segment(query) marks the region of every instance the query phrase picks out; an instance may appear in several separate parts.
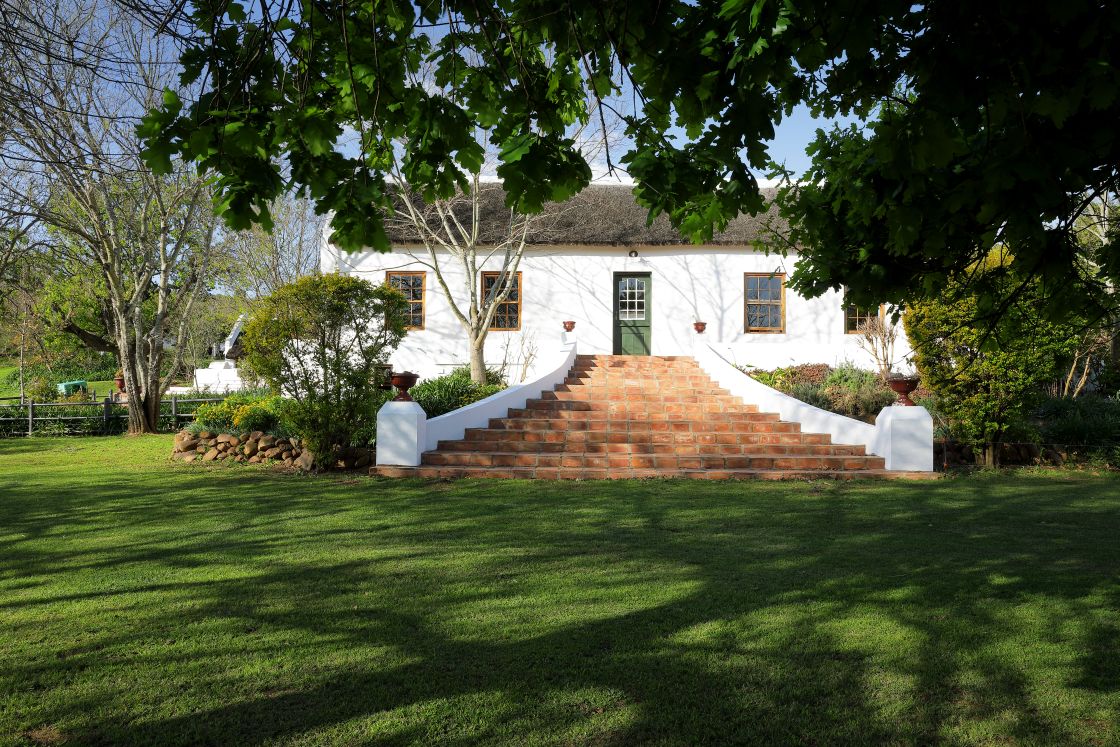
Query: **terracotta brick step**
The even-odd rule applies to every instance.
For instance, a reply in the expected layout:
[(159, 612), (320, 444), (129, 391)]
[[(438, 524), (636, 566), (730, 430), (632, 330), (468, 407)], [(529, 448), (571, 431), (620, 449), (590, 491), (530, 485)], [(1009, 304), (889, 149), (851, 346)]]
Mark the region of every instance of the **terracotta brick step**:
[(791, 455), (814, 456), (865, 456), (865, 448), (861, 445), (816, 444), (811, 443), (769, 444), (764, 443), (698, 444), (694, 442), (666, 443), (643, 442), (634, 443), (594, 441), (590, 442), (566, 441), (528, 441), (508, 437), (504, 438), (452, 441), (439, 441), (436, 451), (472, 453), (487, 451), (492, 452), (543, 453), (668, 455), (689, 456), (717, 455), (732, 456), (778, 456)]
[(709, 470), (740, 469), (845, 470), (884, 469), (884, 460), (880, 457), (784, 455), (779, 456), (721, 455), (684, 456), (680, 455), (639, 455), (617, 454), (598, 455), (571, 453), (478, 452), (462, 453), (433, 451), (422, 455), (422, 464), (432, 466), (454, 466), (533, 467), (605, 469), (651, 469), (664, 470), (697, 469)]
[[(525, 408), (517, 408), (537, 413), (608, 413), (630, 418), (676, 415), (700, 420), (722, 415), (736, 415), (751, 416), (750, 419), (778, 419), (777, 414), (745, 411), (734, 403), (697, 403), (633, 401), (621, 398), (601, 401), (534, 399), (527, 399)], [(554, 417), (569, 417), (566, 415), (550, 415)]]
[(574, 409), (566, 403), (541, 403), (534, 407), (509, 409), (505, 419), (559, 420), (564, 421), (596, 420), (642, 422), (693, 422), (697, 423), (780, 422), (778, 414), (740, 411), (718, 411), (705, 413), (698, 417), (692, 417), (686, 406), (670, 406), (660, 409), (651, 408), (645, 409), (625, 407), (625, 403), (615, 403), (615, 407), (606, 409)]
[(566, 378), (585, 383), (633, 382), (637, 384), (651, 385), (655, 382), (660, 382), (663, 386), (680, 387), (687, 385), (702, 385), (713, 386), (714, 382), (699, 371), (685, 371), (668, 374), (664, 372), (623, 372), (583, 371), (572, 369), (566, 373)]
[(662, 365), (658, 366), (628, 366), (616, 367), (592, 365), (582, 365), (578, 363), (569, 368), (571, 374), (585, 376), (591, 375), (602, 376), (631, 376), (647, 378), (652, 377), (659, 377), (670, 379), (679, 376), (706, 376), (704, 370), (695, 364)]
[[(763, 433), (767, 434), (800, 433), (800, 423), (776, 421), (776, 415), (764, 413), (749, 413), (712, 415), (705, 421), (682, 419), (677, 416), (659, 417), (655, 415), (633, 420), (607, 413), (565, 412), (546, 413), (554, 417), (530, 417), (524, 411), (510, 410), (510, 417), (490, 419), (489, 428), (511, 431), (552, 431), (571, 430), (641, 432), (663, 432), (705, 434), (728, 433)], [(771, 415), (775, 420), (748, 420), (750, 416)]]
[(542, 392), (542, 394), (568, 395), (560, 398), (572, 398), (594, 400), (629, 398), (651, 401), (666, 400), (676, 400), (687, 401), (693, 398), (710, 398), (718, 400), (731, 401), (745, 407), (757, 408), (752, 404), (745, 404), (738, 398), (717, 390), (705, 390), (701, 388), (693, 388), (689, 389), (616, 387), (583, 386), (576, 384), (560, 384), (550, 392)]
[(739, 399), (725, 394), (713, 393), (694, 393), (660, 392), (606, 388), (597, 389), (589, 387), (558, 385), (556, 390), (542, 392), (539, 399), (548, 400), (591, 401), (601, 401), (624, 397), (627, 401), (659, 403), (667, 402), (687, 404), (732, 404), (739, 407), (744, 406)]
[(581, 356), (577, 355), (573, 367), (581, 368), (586, 367), (598, 367), (612, 369), (637, 368), (645, 368), (657, 370), (663, 370), (681, 366), (697, 367), (698, 365), (694, 358), (681, 356), (672, 357), (652, 356)]
[(729, 403), (740, 407), (757, 411), (757, 405), (743, 403), (740, 399), (717, 393), (693, 393), (685, 394), (673, 391), (653, 392), (645, 390), (606, 388), (595, 388), (561, 385), (556, 390), (542, 392), (540, 399), (596, 401), (605, 401), (621, 399), (638, 402)]
[(588, 443), (670, 443), (674, 444), (751, 445), (760, 444), (783, 445), (805, 444), (820, 445), (832, 444), (830, 434), (810, 433), (744, 433), (726, 432), (704, 433), (658, 431), (596, 430), (565, 430), (561, 429), (519, 430), (484, 428), (473, 428), (465, 430), (465, 441), (472, 443), (508, 439), (516, 439), (526, 442), (562, 443), (574, 445)]
[(712, 386), (713, 382), (708, 376), (698, 369), (675, 372), (655, 371), (646, 372), (634, 371), (605, 371), (600, 369), (582, 370), (573, 368), (567, 373), (567, 378), (585, 382), (598, 382), (602, 383), (619, 382), (634, 382), (644, 384), (651, 384), (658, 382), (665, 386), (705, 385)]
[(397, 478), (406, 477), (436, 479), (480, 478), (485, 479), (570, 479), (589, 480), (661, 478), (665, 479), (734, 480), (776, 480), (851, 479), (869, 478), (878, 479), (912, 479), (925, 480), (936, 479), (941, 475), (933, 472), (889, 472), (881, 469), (835, 470), (744, 469), (732, 470), (694, 470), (684, 469), (669, 471), (645, 469), (538, 468), (450, 467), (423, 466), (419, 467), (372, 467), (370, 475)]

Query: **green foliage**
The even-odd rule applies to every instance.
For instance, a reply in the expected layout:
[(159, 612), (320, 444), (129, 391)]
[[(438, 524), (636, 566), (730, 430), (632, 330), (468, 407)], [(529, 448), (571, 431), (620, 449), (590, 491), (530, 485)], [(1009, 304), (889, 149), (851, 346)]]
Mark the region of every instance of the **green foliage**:
[(243, 330), (244, 368), (267, 383), (272, 390), (293, 400), (285, 407), (283, 422), (303, 439), (320, 464), (333, 464), (333, 450), (351, 445), (356, 437), (367, 438), (382, 396), (378, 388), (384, 362), (404, 336), (408, 305), (401, 293), (385, 285), (375, 285), (355, 277), (332, 274), (305, 277), (282, 287), (258, 304)]
[(833, 409), (833, 403), (827, 394), (819, 385), (805, 382), (798, 382), (784, 389), (780, 390), (789, 395), (808, 404), (827, 410), (838, 411)]
[(823, 364), (802, 364), (766, 371), (757, 369), (744, 371), (760, 382), (813, 406), (865, 421), (873, 421), (881, 410), (895, 401), (896, 396), (875, 373), (857, 367), (850, 363), (844, 363), (836, 368)]
[[(149, 164), (167, 170), (179, 155), (216, 174), (217, 201), (233, 228), (270, 223), (269, 203), (292, 183), (307, 191), (321, 214), (332, 213), (333, 241), (345, 248), (389, 248), (381, 211), (391, 210), (389, 164), (398, 161), (406, 181), (426, 197), (451, 197), (481, 165), (483, 153), (475, 133), (487, 132), (511, 206), (528, 213), (586, 187), (591, 173), (570, 128), (597, 119), (585, 102), (635, 95), (643, 107), (627, 116), (620, 161), (636, 180), (636, 195), (653, 217), (664, 212), (685, 235), (702, 242), (738, 213), (765, 209), (754, 173), (771, 166), (767, 148), (778, 123), (799, 104), (822, 116), (854, 115), (870, 122), (820, 133), (811, 148), (812, 169), (777, 198), (801, 257), (792, 287), (811, 296), (845, 284), (854, 303), (868, 305), (934, 296), (948, 281), (960, 278), (998, 239), (1012, 248), (1018, 275), (1039, 273), (1066, 305), (1101, 297), (1106, 284), (1077, 271), (1076, 195), (1117, 189), (1115, 138), (1101, 123), (1120, 120), (1120, 6), (1114, 3), (848, 4), (822, 0), (660, 4), (644, 13), (625, 0), (567, 0), (556, 13), (528, 0), (482, 3), (445, 0), (428, 3), (295, 4), (271, 7), (267, 20), (227, 3), (199, 3), (183, 53), (184, 83), (205, 85), (196, 102), (187, 106), (171, 91), (142, 124)], [(1105, 277), (1120, 275), (1114, 237), (1101, 254)], [(432, 37), (432, 24), (449, 25), (456, 33)], [(347, 132), (366, 132), (356, 154)]]
[(856, 419), (873, 422), (882, 409), (896, 401), (897, 397), (875, 373), (866, 371), (867, 376), (824, 386), (821, 390), (830, 403), (829, 409)]
[(1020, 285), (1006, 269), (1005, 261), (995, 252), (974, 268), (977, 281), (1007, 299), (1007, 310), (992, 324), (981, 321), (981, 299), (968, 287), (952, 283), (935, 299), (910, 305), (904, 317), (905, 330), (915, 350), (915, 361), (925, 386), (937, 396), (940, 409), (948, 419), (954, 436), (961, 441), (994, 444), (1006, 439), (1008, 429), (1025, 421), (1027, 414), (1043, 397), (1043, 386), (1053, 380), (1067, 363), (1077, 343), (1079, 325), (1060, 325), (1048, 321), (1041, 316), (1039, 283)]
[[(99, 354), (84, 348), (78, 348), (51, 362), (50, 366), (41, 361), (36, 361), (25, 366), (24, 372), (25, 380), (40, 379), (50, 385), (73, 380), (100, 381), (112, 379), (118, 369), (115, 356), (106, 354)], [(2, 383), (8, 386), (18, 386), (19, 372), (17, 367), (7, 374)]]
[(1036, 413), (1040, 426), (1043, 443), (1064, 446), (1091, 447), (1095, 450), (1105, 450), (1120, 447), (1120, 400), (1092, 395), (1075, 398), (1051, 398), (1042, 403)]
[(281, 397), (267, 391), (247, 391), (231, 393), (220, 402), (203, 404), (197, 408), (194, 422), (198, 430), (206, 430), (218, 433), (242, 433), (256, 431), (275, 433), (280, 426), (285, 413), (285, 400)]
[(29, 379), (25, 379), (25, 394), (26, 398), (34, 402), (54, 402), (59, 396), (56, 385), (49, 379), (42, 376), (36, 376)]
[(771, 371), (743, 368), (742, 370), (766, 385), (789, 394), (789, 390), (800, 385), (820, 386), (832, 370), (827, 364), (799, 364), (786, 367), (780, 367)]
[(854, 390), (872, 384), (882, 385), (881, 378), (871, 371), (859, 368), (850, 362), (846, 362), (829, 371), (820, 384), (825, 387), (840, 387)]
[(505, 388), (505, 384), (498, 372), (487, 369), (487, 385), (476, 385), (471, 379), (469, 367), (460, 367), (445, 375), (423, 381), (409, 391), (411, 395), (421, 406), (429, 418), (437, 417), (490, 396)]

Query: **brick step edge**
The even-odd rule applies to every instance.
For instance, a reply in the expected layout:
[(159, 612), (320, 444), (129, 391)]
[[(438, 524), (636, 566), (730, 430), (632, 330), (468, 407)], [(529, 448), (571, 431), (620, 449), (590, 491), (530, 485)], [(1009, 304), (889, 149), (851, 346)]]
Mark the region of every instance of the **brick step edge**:
[(778, 457), (793, 456), (826, 457), (861, 457), (870, 456), (863, 445), (831, 444), (725, 444), (657, 443), (559, 442), (496, 440), (439, 441), (433, 452), (444, 453), (519, 453), (543, 455), (630, 456), (734, 456)]
[(423, 453), (421, 466), (470, 468), (475, 467), (600, 470), (613, 469), (702, 470), (770, 469), (827, 471), (884, 469), (883, 457), (834, 455), (824, 456), (798, 455), (708, 455), (698, 456), (676, 455), (590, 455), (570, 453), (539, 454), (520, 452), (437, 452)]
[(443, 466), (396, 467), (382, 466), (369, 469), (372, 477), (399, 478), (444, 479), (478, 478), (482, 479), (599, 480), (644, 479), (733, 480), (847, 480), (863, 478), (885, 480), (935, 480), (941, 478), (942, 473), (893, 471), (879, 469), (863, 470), (718, 469), (706, 470), (548, 468), (447, 467)]

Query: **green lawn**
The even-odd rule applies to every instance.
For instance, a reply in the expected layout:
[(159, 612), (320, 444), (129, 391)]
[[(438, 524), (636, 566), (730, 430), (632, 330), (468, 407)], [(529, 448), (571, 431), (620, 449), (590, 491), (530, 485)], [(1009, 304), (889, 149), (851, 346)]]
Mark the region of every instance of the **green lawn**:
[(540, 483), (485, 481), (430, 483), (333, 476), (313, 478), (242, 467), (171, 464), (168, 437), (0, 441), (0, 743), (157, 744), (788, 744), (1120, 744), (1120, 479), (1071, 473), (971, 477), (912, 483)]
[(0, 365), (0, 397), (19, 396), (19, 389), (18, 385), (12, 386), (7, 383), (8, 378), (13, 372), (18, 370), (18, 366)]

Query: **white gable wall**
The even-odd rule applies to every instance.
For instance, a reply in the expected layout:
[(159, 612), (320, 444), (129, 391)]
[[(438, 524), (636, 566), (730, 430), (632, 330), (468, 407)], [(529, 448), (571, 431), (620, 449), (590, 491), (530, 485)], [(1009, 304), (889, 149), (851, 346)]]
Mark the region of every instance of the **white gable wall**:
[[(708, 322), (704, 338), (710, 343), (727, 345), (735, 361), (768, 369), (797, 363), (839, 363), (848, 360), (868, 369), (875, 366), (870, 356), (859, 348), (856, 335), (845, 334), (841, 293), (832, 291), (817, 299), (804, 299), (786, 288), (785, 334), (744, 333), (744, 273), (792, 272), (797, 257), (768, 256), (745, 248), (679, 246), (657, 247), (548, 247), (528, 249), (521, 263), (523, 300), (521, 331), (491, 331), (486, 344), (486, 361), (493, 368), (506, 362), (512, 381), (520, 379), (521, 366), (533, 347), (540, 351), (552, 350), (560, 341), (563, 320), (575, 320), (580, 353), (612, 353), (614, 272), (649, 272), (652, 280), (652, 352), (656, 355), (690, 354), (696, 338), (693, 321)], [(322, 255), (322, 271), (350, 273), (376, 283), (384, 282), (388, 270), (426, 271), (425, 329), (410, 332), (391, 360), (396, 370), (409, 369), (427, 378), (468, 362), (468, 354), (464, 331), (449, 308), (433, 271), (417, 262), (406, 250), (384, 254), (373, 252), (346, 254), (327, 244)], [(445, 257), (441, 263), (450, 287), (464, 308), (467, 295), (464, 273), (453, 259)], [(896, 369), (910, 350), (900, 328), (896, 354)], [(479, 269), (500, 270), (497, 261)], [(414, 257), (426, 257), (423, 249), (417, 249)], [(635, 259), (627, 255), (632, 249), (639, 253)], [(471, 281), (477, 289), (481, 281), (476, 277)]]

